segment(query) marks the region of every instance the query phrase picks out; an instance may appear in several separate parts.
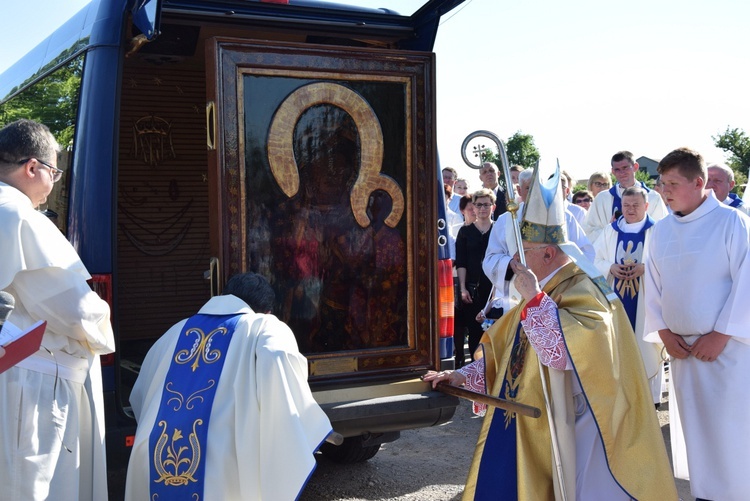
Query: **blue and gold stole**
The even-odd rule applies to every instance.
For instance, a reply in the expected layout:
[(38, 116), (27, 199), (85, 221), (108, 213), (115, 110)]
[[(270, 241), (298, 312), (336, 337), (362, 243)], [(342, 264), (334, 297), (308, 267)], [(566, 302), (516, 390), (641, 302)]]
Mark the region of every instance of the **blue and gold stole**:
[[(613, 198), (611, 215), (615, 215), (615, 213), (619, 211), (621, 216), (622, 210), (622, 201), (617, 189), (617, 184), (616, 184), (610, 188), (609, 191)], [(638, 185), (642, 188), (648, 193), (651, 191), (643, 182), (636, 181), (636, 185)]]
[[(643, 256), (645, 244), (645, 235), (647, 230), (654, 224), (654, 220), (647, 214), (646, 221), (640, 231), (636, 233), (626, 233), (619, 228), (618, 221), (610, 223), (617, 235), (617, 242), (615, 248), (614, 263), (624, 265), (632, 265), (643, 263)], [(620, 299), (631, 323), (631, 327), (635, 330), (640, 278), (621, 280), (615, 277), (613, 284), (613, 288)]]
[[(474, 495), (474, 500), (509, 499), (517, 499), (518, 495), (517, 450), (517, 433), (516, 429), (517, 419), (515, 413), (494, 408), (489, 429), (486, 436), (476, 480)], [(525, 333), (521, 329), (521, 323), (519, 322), (515, 335), (510, 358), (504, 376), (504, 380), (498, 397), (505, 399), (515, 400), (519, 390), (519, 379), (523, 370), (529, 343)]]
[(188, 319), (179, 336), (163, 388), (159, 410), (149, 437), (150, 465), (150, 487), (151, 499), (158, 500), (179, 499), (203, 500), (205, 468), (206, 462), (207, 433), (213, 402), (229, 344), (241, 314), (225, 315), (210, 315), (198, 314)]
[(731, 200), (731, 201), (728, 205), (731, 207), (737, 208), (742, 207), (744, 206), (744, 202), (737, 194), (733, 193), (729, 193), (728, 196)]

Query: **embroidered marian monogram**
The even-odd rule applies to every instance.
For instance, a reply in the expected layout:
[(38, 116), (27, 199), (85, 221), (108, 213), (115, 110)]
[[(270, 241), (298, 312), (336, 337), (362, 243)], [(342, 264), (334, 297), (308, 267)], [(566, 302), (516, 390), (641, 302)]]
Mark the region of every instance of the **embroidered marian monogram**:
[(184, 349), (175, 354), (174, 361), (179, 364), (184, 364), (194, 360), (191, 367), (193, 371), (197, 370), (201, 359), (207, 364), (215, 363), (221, 356), (220, 350), (211, 350), (212, 341), (213, 337), (218, 334), (226, 335), (227, 328), (221, 327), (213, 330), (206, 335), (200, 328), (193, 328), (186, 330), (185, 336), (195, 335), (196, 338), (190, 350)]

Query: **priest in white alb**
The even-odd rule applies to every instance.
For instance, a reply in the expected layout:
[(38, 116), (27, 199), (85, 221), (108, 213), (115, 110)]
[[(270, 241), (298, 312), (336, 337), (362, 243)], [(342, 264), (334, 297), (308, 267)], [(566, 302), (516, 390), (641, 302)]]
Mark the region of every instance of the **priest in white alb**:
[(654, 404), (658, 405), (661, 401), (661, 391), (663, 375), (662, 344), (646, 342), (643, 338), (645, 310), (642, 276), (644, 272), (650, 233), (654, 223), (653, 219), (646, 213), (648, 204), (645, 190), (636, 185), (623, 191), (622, 206), (623, 215), (616, 221), (605, 227), (594, 244), (596, 255), (595, 264), (620, 299), (627, 314), (642, 356), (651, 391)]
[(291, 500), (297, 498), (315, 467), (314, 453), (332, 430), (328, 418), (313, 398), (307, 382), (307, 361), (299, 351), (293, 334), (288, 326), (269, 313), (274, 303), (273, 290), (264, 278), (254, 273), (237, 274), (229, 280), (222, 295), (210, 299), (196, 315), (178, 323), (158, 340), (146, 357), (130, 398), (138, 426), (128, 469), (125, 498), (131, 501), (152, 499), (249, 500)]
[(706, 186), (707, 173), (701, 156), (692, 150), (681, 148), (671, 152), (661, 160), (658, 170), (664, 183), (664, 193), (674, 214), (655, 224), (650, 238), (645, 278), (646, 306), (646, 340), (662, 342), (671, 358), (670, 426), (675, 475), (679, 478), (690, 478), (691, 493), (698, 499), (729, 501), (747, 500), (750, 493), (750, 476), (746, 470), (750, 460), (750, 333), (750, 217), (720, 202)]

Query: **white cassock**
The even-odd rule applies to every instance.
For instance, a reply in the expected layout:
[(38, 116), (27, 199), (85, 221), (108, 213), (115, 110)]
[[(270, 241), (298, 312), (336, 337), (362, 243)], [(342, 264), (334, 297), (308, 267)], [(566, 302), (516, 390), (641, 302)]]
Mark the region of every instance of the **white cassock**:
[(660, 342), (657, 330), (666, 329), (683, 336), (688, 344), (693, 344), (700, 335), (716, 331), (732, 336), (715, 362), (704, 362), (692, 357), (671, 360), (671, 383), (670, 422), (674, 466), (677, 478), (690, 478), (692, 494), (697, 497), (724, 501), (747, 500), (750, 492), (750, 476), (746, 470), (750, 460), (750, 352), (750, 266), (750, 219), (742, 213), (720, 203), (709, 189), (707, 198), (693, 213), (680, 217), (673, 215), (656, 224), (652, 230), (645, 276), (646, 304), (646, 341)]
[[(594, 243), (602, 229), (612, 222), (613, 212), (612, 208), (614, 198), (608, 189), (597, 194), (592, 204), (587, 213), (583, 228), (590, 241)], [(651, 216), (656, 223), (668, 215), (667, 209), (658, 192), (650, 189), (647, 193), (647, 200), (648, 204), (647, 214)], [(615, 186), (620, 197), (622, 197), (623, 189), (618, 182)]]
[[(240, 299), (231, 295), (213, 297), (201, 309), (199, 313), (211, 315), (243, 314), (236, 326), (217, 387), (209, 423), (206, 455), (204, 500), (292, 500), (297, 498), (315, 467), (314, 453), (332, 430), (329, 420), (313, 398), (307, 380), (307, 360), (299, 351), (293, 334), (288, 326), (272, 315), (256, 314)], [(170, 367), (176, 344), (186, 320), (175, 325), (156, 342), (145, 359), (130, 398), (138, 426), (127, 475), (126, 500), (150, 500), (150, 462), (149, 437), (159, 410), (165, 378)]]
[(114, 352), (114, 339), (110, 321), (109, 307), (85, 282), (91, 278), (76, 252), (55, 225), (40, 212), (34, 209), (28, 197), (18, 190), (0, 182), (0, 288), (15, 296), (15, 307), (10, 320), (24, 331), (39, 320), (47, 320), (47, 325), (41, 345), (55, 356), (42, 349), (0, 375), (0, 483), (3, 499), (24, 501), (42, 499), (69, 500), (98, 500), (107, 498), (106, 457), (104, 439), (104, 408), (99, 355)]
[[(485, 274), (494, 285), (494, 294), (488, 299), (497, 307), (502, 307), (506, 312), (519, 301), (520, 296), (510, 282), (505, 280), (509, 264), (517, 250), (510, 212), (506, 212), (501, 215), (493, 226), (490, 235), (482, 266)], [(566, 210), (565, 214), (568, 236), (568, 241), (575, 243), (587, 258), (593, 263), (595, 254), (593, 246), (571, 212)], [(520, 224), (522, 218), (524, 203), (520, 202), (517, 217)]]
[[(650, 386), (654, 403), (659, 403), (661, 399), (661, 391), (663, 371), (663, 363), (661, 355), (663, 344), (644, 341), (645, 297), (643, 286), (643, 275), (638, 280), (638, 294), (635, 327), (635, 335), (643, 360)], [(610, 286), (614, 287), (614, 278), (610, 269), (615, 262), (618, 251), (618, 234), (610, 224), (605, 227), (593, 245), (596, 253), (595, 264)], [(627, 233), (638, 233), (645, 225), (646, 217), (641, 222), (630, 224), (626, 223), (623, 217), (618, 222), (620, 229)], [(648, 257), (648, 245), (652, 228), (646, 231), (642, 253), (637, 262), (644, 263)]]
[(566, 199), (565, 203), (565, 207), (575, 218), (578, 223), (583, 227), (587, 213), (585, 209), (575, 204), (570, 203)]

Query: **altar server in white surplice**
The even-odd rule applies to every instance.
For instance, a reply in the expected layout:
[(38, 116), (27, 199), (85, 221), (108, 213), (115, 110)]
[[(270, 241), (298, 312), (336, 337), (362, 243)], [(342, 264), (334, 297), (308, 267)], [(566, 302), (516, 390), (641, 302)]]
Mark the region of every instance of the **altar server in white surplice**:
[(0, 498), (5, 501), (58, 500), (99, 500), (107, 498), (107, 479), (104, 437), (104, 408), (99, 355), (113, 352), (115, 346), (108, 305), (86, 283), (91, 277), (73, 247), (59, 230), (37, 207), (45, 202), (55, 183), (61, 179), (63, 171), (56, 166), (59, 147), (49, 129), (34, 121), (23, 119), (7, 124), (0, 132), (0, 288), (14, 297), (16, 306), (9, 321), (26, 330), (41, 319), (47, 322), (41, 349), (0, 375)]
[(636, 181), (635, 174), (639, 168), (638, 164), (634, 159), (633, 154), (628, 151), (620, 151), (611, 158), (611, 171), (617, 180), (615, 186), (597, 194), (587, 214), (583, 228), (589, 239), (593, 242), (597, 239), (599, 234), (604, 228), (615, 220), (622, 213), (621, 200), (622, 192), (627, 188), (638, 185), (647, 190), (647, 200), (649, 204), (648, 214), (657, 222), (668, 214), (666, 207), (658, 193), (649, 189), (642, 183)]
[(647, 342), (643, 339), (644, 329), (644, 293), (642, 287), (642, 278), (645, 268), (646, 250), (654, 220), (646, 213), (648, 205), (645, 190), (637, 186), (624, 190), (622, 197), (622, 207), (623, 215), (616, 221), (605, 227), (594, 244), (596, 255), (595, 263), (597, 267), (621, 300), (635, 334), (644, 363), (654, 403), (659, 404), (661, 400), (662, 370), (661, 345)]
[(231, 277), (222, 295), (210, 299), (196, 315), (175, 325), (157, 341), (146, 357), (130, 398), (138, 426), (127, 475), (126, 500), (168, 499), (235, 500), (291, 500), (297, 498), (315, 467), (314, 453), (332, 430), (329, 420), (314, 400), (307, 382), (307, 360), (299, 352), (293, 332), (273, 315), (253, 311), (270, 312), (274, 302), (273, 290), (265, 279), (252, 272)]
[(705, 190), (707, 174), (701, 155), (682, 147), (670, 153), (660, 161), (658, 169), (664, 183), (663, 191), (674, 214), (655, 224), (650, 238), (645, 278), (646, 306), (646, 339), (663, 343), (671, 357), (670, 426), (676, 477), (690, 479), (692, 494), (697, 498), (726, 501), (747, 500), (750, 492), (750, 476), (746, 470), (750, 460), (750, 352), (750, 217), (718, 201), (711, 190)]

